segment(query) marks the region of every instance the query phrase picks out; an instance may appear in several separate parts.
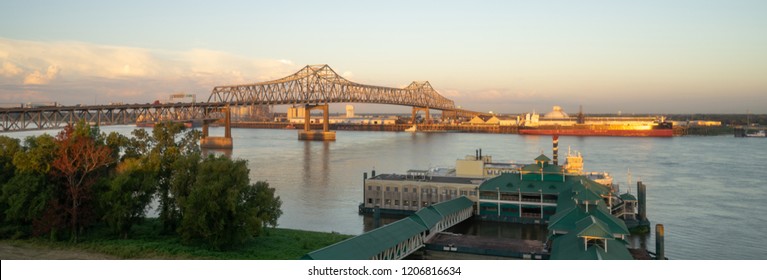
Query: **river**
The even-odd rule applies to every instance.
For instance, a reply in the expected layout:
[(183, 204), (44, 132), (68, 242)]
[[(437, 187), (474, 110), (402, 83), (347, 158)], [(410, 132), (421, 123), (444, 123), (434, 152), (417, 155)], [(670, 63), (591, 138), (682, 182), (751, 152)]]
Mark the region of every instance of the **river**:
[[(625, 191), (629, 168), (634, 182), (641, 179), (648, 187), (648, 218), (654, 223), (664, 223), (666, 255), (672, 259), (767, 259), (767, 162), (767, 140), (763, 138), (736, 138), (729, 136), (654, 138), (612, 137), (564, 137), (560, 138), (560, 155), (567, 152), (568, 146), (582, 153), (586, 171), (606, 171), (612, 174)], [(248, 160), (252, 180), (265, 180), (275, 189), (283, 202), (283, 215), (279, 220), (279, 227), (360, 235), (371, 223), (356, 211), (362, 197), (363, 172), (390, 173), (403, 173), (410, 169), (453, 166), (455, 161), (481, 148), (484, 155), (491, 155), (495, 161), (530, 162), (543, 151), (551, 157), (551, 137), (506, 134), (371, 132), (338, 131), (336, 142), (318, 142), (298, 141), (296, 130), (260, 129), (233, 129), (234, 146), (232, 157)], [(115, 131), (129, 135), (135, 126), (109, 126), (102, 129), (106, 132)], [(43, 132), (8, 132), (1, 134), (19, 138)], [(223, 135), (222, 128), (211, 128), (211, 135)], [(653, 248), (654, 240), (650, 238), (645, 241)]]

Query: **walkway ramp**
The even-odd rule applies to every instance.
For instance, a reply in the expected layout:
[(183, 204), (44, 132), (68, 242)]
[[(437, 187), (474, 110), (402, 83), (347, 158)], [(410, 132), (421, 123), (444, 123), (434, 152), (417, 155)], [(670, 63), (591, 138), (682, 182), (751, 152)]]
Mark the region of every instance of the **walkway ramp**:
[(326, 260), (390, 260), (401, 259), (406, 257), (424, 246), (426, 240), (438, 233), (467, 219), (473, 215), (473, 208), (474, 202), (463, 196), (458, 198), (429, 206), (418, 211), (410, 216), (395, 222), (304, 255), (301, 259)]

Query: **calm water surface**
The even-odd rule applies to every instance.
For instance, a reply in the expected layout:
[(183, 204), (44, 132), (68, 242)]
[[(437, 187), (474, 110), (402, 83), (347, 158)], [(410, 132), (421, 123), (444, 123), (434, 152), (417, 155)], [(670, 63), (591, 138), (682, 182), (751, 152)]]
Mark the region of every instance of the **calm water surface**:
[[(566, 153), (568, 146), (583, 153), (586, 171), (609, 171), (625, 191), (627, 169), (631, 170), (633, 183), (640, 178), (648, 187), (648, 217), (654, 223), (663, 223), (666, 230), (666, 255), (673, 259), (767, 259), (767, 205), (767, 139), (714, 136), (710, 137), (637, 138), (591, 137), (560, 137), (560, 153)], [(372, 225), (370, 219), (357, 214), (357, 207), (362, 199), (363, 172), (402, 173), (409, 169), (453, 166), (455, 161), (481, 148), (484, 155), (492, 155), (495, 161), (530, 162), (543, 151), (551, 156), (551, 137), (533, 136), (455, 133), (337, 132), (337, 142), (306, 142), (297, 140), (297, 132), (293, 130), (233, 129), (234, 142), (233, 157), (249, 160), (252, 180), (265, 180), (276, 189), (283, 202), (283, 215), (279, 221), (279, 227), (321, 231), (333, 231), (356, 235)], [(117, 131), (127, 135), (135, 128), (130, 126), (103, 127), (106, 132)], [(3, 133), (13, 137), (41, 134), (41, 132)], [(223, 135), (223, 129), (211, 128), (211, 135)], [(487, 225), (483, 231), (502, 231)], [(654, 239), (645, 240), (653, 250)], [(514, 235), (528, 234), (523, 231)]]

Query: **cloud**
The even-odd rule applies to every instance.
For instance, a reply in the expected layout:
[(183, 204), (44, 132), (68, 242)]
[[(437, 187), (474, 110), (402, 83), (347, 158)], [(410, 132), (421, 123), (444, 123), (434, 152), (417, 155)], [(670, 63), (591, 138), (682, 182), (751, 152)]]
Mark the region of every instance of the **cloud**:
[(63, 41), (46, 42), (15, 40), (0, 37), (0, 102), (24, 102), (28, 99), (90, 104), (95, 98), (117, 102), (121, 101), (141, 103), (167, 97), (169, 93), (182, 92), (197, 94), (199, 99), (206, 99), (212, 88), (218, 85), (250, 83), (276, 79), (290, 74), (298, 69), (290, 60), (261, 58), (255, 59), (218, 51), (202, 49), (175, 51), (105, 45), (81, 42)]
[(57, 77), (59, 72), (59, 68), (54, 65), (50, 65), (44, 74), (37, 70), (27, 75), (24, 79), (23, 84), (26, 85), (43, 85), (49, 83)]
[(14, 64), (6, 61), (2, 63), (2, 68), (0, 68), (0, 75), (6, 77), (13, 77), (22, 73), (22, 69)]

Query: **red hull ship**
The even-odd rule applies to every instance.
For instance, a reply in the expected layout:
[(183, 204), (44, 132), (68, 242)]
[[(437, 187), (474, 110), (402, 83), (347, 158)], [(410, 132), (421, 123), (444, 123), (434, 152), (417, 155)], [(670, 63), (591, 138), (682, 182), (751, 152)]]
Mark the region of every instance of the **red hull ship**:
[(615, 136), (638, 137), (673, 137), (673, 130), (669, 127), (637, 130), (627, 129), (594, 128), (586, 127), (581, 128), (573, 127), (561, 127), (553, 128), (537, 127), (527, 128), (523, 127), (519, 129), (519, 134), (528, 135), (550, 135), (573, 136)]

